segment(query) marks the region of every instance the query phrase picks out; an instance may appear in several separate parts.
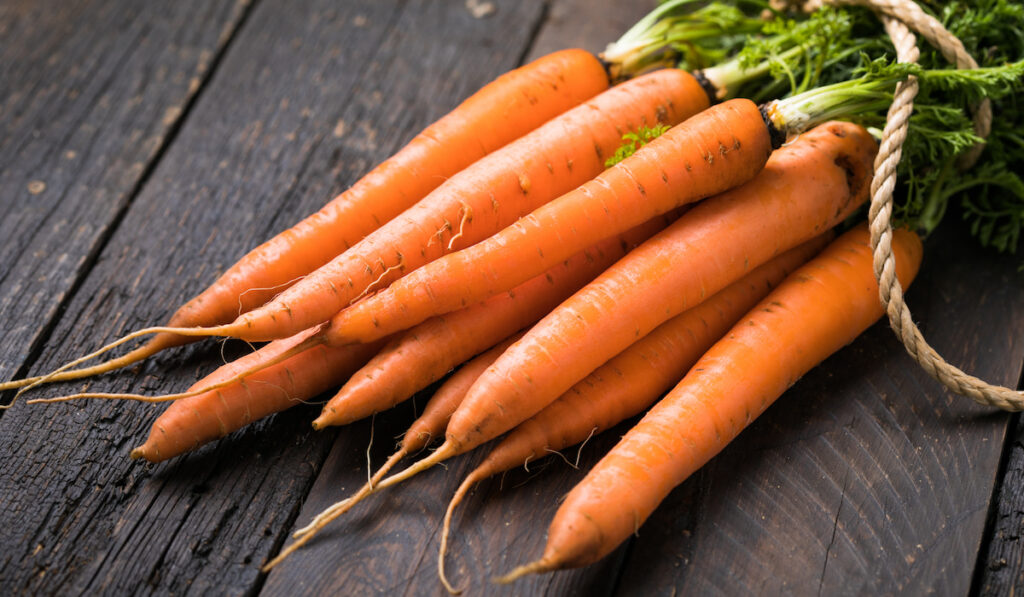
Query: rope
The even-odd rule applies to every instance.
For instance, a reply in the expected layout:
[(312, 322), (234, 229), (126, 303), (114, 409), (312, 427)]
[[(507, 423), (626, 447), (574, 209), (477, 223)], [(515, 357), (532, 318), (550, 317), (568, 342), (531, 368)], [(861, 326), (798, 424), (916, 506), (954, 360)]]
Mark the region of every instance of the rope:
[[(892, 328), (909, 353), (924, 370), (948, 388), (981, 404), (1011, 411), (1024, 410), (1024, 394), (1005, 387), (990, 384), (966, 373), (944, 360), (924, 339), (903, 299), (902, 288), (895, 275), (895, 262), (892, 251), (892, 194), (896, 180), (896, 171), (918, 87), (917, 78), (911, 77), (897, 86), (879, 147), (871, 189), (869, 220), (876, 278), (879, 282), (880, 296)], [(939, 50), (946, 59), (958, 68), (977, 68), (977, 64), (958, 39), (911, 0), (824, 0), (833, 4), (866, 6), (877, 12), (897, 51), (897, 59), (903, 62), (916, 62), (920, 56), (912, 29)], [(974, 130), (980, 137), (985, 138), (991, 130), (992, 116), (991, 102), (986, 99), (974, 109)], [(985, 146), (979, 144), (964, 154), (958, 162), (958, 167), (966, 169), (976, 162)], [(820, 8), (823, 0), (806, 0), (796, 4), (808, 11)], [(777, 4), (783, 6), (794, 3), (780, 0)]]

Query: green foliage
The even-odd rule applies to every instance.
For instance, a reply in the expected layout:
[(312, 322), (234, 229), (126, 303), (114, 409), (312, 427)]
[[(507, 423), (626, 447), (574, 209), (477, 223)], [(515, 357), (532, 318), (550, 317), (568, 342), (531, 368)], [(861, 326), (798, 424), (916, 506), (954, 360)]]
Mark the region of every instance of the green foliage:
[(615, 165), (634, 154), (636, 150), (658, 137), (668, 130), (671, 126), (664, 124), (659, 124), (652, 128), (644, 126), (637, 131), (627, 133), (622, 136), (623, 144), (618, 147), (613, 156), (606, 160), (605, 167), (609, 168)]
[(861, 54), (877, 55), (886, 52), (886, 43), (877, 35), (877, 22), (871, 13), (863, 10), (825, 7), (809, 15), (777, 15), (766, 21), (758, 36), (748, 36), (746, 43), (731, 62), (735, 64), (735, 72), (728, 71), (728, 64), (714, 67), (713, 71), (726, 71), (726, 83), (734, 86), (732, 95), (745, 97), (760, 102), (801, 93), (816, 87), (847, 80), (853, 77), (853, 70), (861, 66)]
[(689, 70), (696, 70), (722, 61), (742, 46), (747, 34), (755, 33), (765, 24), (758, 14), (768, 6), (764, 0), (753, 0), (705, 3), (694, 0), (671, 0), (660, 5), (638, 22), (603, 52), (602, 57), (609, 65), (614, 78), (633, 76), (655, 68), (673, 66)]
[[(931, 232), (951, 208), (957, 210), (981, 244), (1002, 252), (1016, 253), (1024, 218), (1024, 142), (1019, 131), (1024, 130), (1024, 112), (1014, 93), (1021, 90), (1024, 72), (1024, 5), (1006, 0), (974, 0), (957, 2), (925, 2), (927, 6), (965, 46), (983, 68), (972, 71), (951, 71), (945, 57), (927, 44), (921, 44), (920, 64), (928, 70), (922, 84), (898, 176), (908, 182), (901, 191), (895, 216), (927, 233)], [(975, 135), (971, 118), (976, 105), (983, 96), (992, 99), (994, 122), (979, 163), (967, 170), (962, 170), (958, 158), (973, 146)]]
[(789, 94), (799, 93), (815, 86), (820, 79), (827, 61), (843, 54), (855, 44), (851, 37), (853, 22), (848, 12), (825, 7), (803, 20), (781, 17), (768, 21), (761, 31), (762, 36), (750, 39), (737, 56), (741, 66), (751, 70), (765, 63), (772, 79), (788, 81)]
[[(1014, 94), (1021, 91), (1024, 72), (1024, 5), (1006, 0), (968, 0), (949, 3), (927, 0), (922, 5), (958, 37), (983, 68), (972, 70), (954, 70), (944, 56), (925, 41), (919, 41), (919, 67), (895, 64), (895, 51), (875, 16), (861, 8), (843, 9), (850, 24), (848, 36), (842, 39), (857, 55), (848, 54), (822, 69), (817, 89), (807, 94), (821, 114), (857, 120), (868, 126), (882, 127), (890, 98), (880, 107), (873, 102), (882, 88), (890, 96), (892, 83), (909, 75), (918, 76), (920, 85), (898, 171), (894, 207), (894, 219), (929, 234), (948, 212), (958, 211), (981, 243), (1001, 251), (1014, 252), (1020, 244), (1020, 233), (1024, 223), (1024, 170), (1024, 113)], [(995, 119), (979, 163), (964, 172), (960, 158), (980, 141), (972, 120), (975, 107), (983, 97), (992, 100)], [(805, 101), (794, 113), (803, 118), (809, 110)], [(798, 31), (800, 19), (779, 26)], [(841, 35), (840, 18), (836, 20), (831, 35)], [(785, 87), (794, 87), (791, 77)]]

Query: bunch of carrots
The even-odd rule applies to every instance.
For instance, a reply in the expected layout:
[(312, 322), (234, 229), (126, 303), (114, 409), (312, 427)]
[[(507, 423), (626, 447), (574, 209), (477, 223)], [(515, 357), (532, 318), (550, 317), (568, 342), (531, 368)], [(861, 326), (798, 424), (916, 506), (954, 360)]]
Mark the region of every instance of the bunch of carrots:
[[(504, 75), (480, 90), (317, 212), (253, 250), (161, 326), (135, 332), (50, 374), (0, 385), (19, 390), (111, 372), (164, 350), (214, 335), (268, 344), (218, 369), (180, 394), (157, 396), (85, 393), (29, 401), (48, 402), (90, 397), (172, 402), (131, 456), (158, 463), (337, 387), (312, 426), (343, 425), (391, 408), (447, 376), (392, 456), (359, 491), (320, 514), (266, 568), (275, 565), (356, 503), (437, 464), (504, 436), (458, 489), (445, 516), (438, 569), (445, 586), (444, 555), (453, 510), (480, 480), (568, 447), (647, 410), (642, 419), (566, 498), (552, 524), (544, 554), (505, 578), (593, 563), (610, 552), (641, 525), (667, 493), (713, 456), (805, 373), (881, 317), (866, 228), (846, 224), (867, 200), (877, 143), (870, 129), (889, 105), (895, 84), (911, 75), (939, 90), (924, 97), (920, 130), (933, 132), (926, 150), (949, 161), (975, 141), (959, 125), (939, 136), (926, 118), (949, 109), (945, 97), (1001, 97), (1019, 88), (1024, 62), (989, 64), (973, 73), (894, 63), (885, 54), (884, 36), (866, 12), (829, 10), (793, 20), (755, 4), (712, 3), (692, 11), (687, 0), (664, 3), (599, 57), (580, 50), (561, 50)], [(900, 281), (909, 285), (923, 256), (921, 240), (904, 228), (892, 238)], [(144, 335), (148, 341), (123, 355), (93, 366), (85, 362)], [(400, 472), (390, 474), (400, 461), (439, 440), (436, 450)], [(779, 98), (759, 103), (742, 97), (767, 92)], [(987, 7), (1017, 14), (1003, 1)]]

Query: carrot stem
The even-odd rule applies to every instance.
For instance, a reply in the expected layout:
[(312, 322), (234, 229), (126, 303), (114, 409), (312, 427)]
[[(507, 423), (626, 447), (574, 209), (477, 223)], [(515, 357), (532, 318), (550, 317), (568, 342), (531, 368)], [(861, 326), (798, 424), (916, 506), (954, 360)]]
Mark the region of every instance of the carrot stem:
[[(748, 16), (736, 7), (718, 3), (709, 4), (695, 10), (689, 5), (696, 4), (696, 0), (671, 0), (660, 5), (639, 21), (616, 41), (610, 44), (600, 56), (608, 65), (609, 72), (613, 80), (619, 81), (659, 67), (676, 67), (683, 57), (680, 47), (685, 47), (687, 55), (695, 53), (701, 62), (711, 61), (713, 54), (722, 54), (723, 39), (731, 35), (756, 33), (766, 22), (755, 16)], [(714, 40), (714, 47), (700, 47), (700, 41)], [(695, 68), (700, 65), (687, 64), (687, 68)]]
[(854, 117), (886, 109), (892, 103), (892, 97), (896, 84), (918, 71), (910, 65), (899, 63), (884, 65), (877, 63), (862, 77), (816, 88), (782, 100), (775, 100), (764, 105), (773, 124), (780, 130), (797, 133), (832, 119)]

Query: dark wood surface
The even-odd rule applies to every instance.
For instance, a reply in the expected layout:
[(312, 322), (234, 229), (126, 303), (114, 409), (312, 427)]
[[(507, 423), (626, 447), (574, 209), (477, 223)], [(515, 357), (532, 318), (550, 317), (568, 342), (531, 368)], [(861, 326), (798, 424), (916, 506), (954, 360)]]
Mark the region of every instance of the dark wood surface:
[[(46, 371), (129, 330), (160, 322), (252, 246), (316, 208), (486, 81), (525, 60), (567, 45), (599, 50), (640, 16), (651, 3), (495, 1), (493, 14), (477, 19), (463, 1), (146, 2), (7, 2), (0, 5), (0, 302), (6, 340), (0, 347), (1, 379)], [(579, 471), (557, 457), (479, 485), (456, 516), (448, 570), (457, 583), (486, 594), (1009, 594), (1024, 588), (1024, 552), (1020, 545), (1024, 456), (1016, 417), (982, 408), (947, 392), (915, 367), (882, 323), (803, 378), (711, 464), (677, 489), (631, 541), (595, 566), (525, 579), (510, 587), (492, 587), (489, 578), (537, 556), (559, 500), (627, 427), (591, 439), (578, 454)], [(442, 594), (434, 569), (441, 514), (455, 486), (482, 455), (470, 454), (358, 507), (268, 576), (258, 570), (315, 513), (365, 481), (367, 448), (376, 467), (416, 412), (413, 404), (340, 430), (315, 433), (308, 428), (317, 406), (294, 408), (177, 460), (154, 466), (128, 460), (126, 452), (144, 438), (159, 406), (90, 402), (38, 407), (15, 406), (0, 418), (0, 594), (273, 594), (333, 593)], [(1016, 386), (1024, 359), (1024, 284), (1014, 262), (980, 251), (950, 227), (929, 241), (923, 272), (908, 295), (916, 319), (941, 354), (986, 379)], [(246, 347), (210, 342), (165, 354), (128, 371), (60, 388), (157, 393), (181, 389)]]

